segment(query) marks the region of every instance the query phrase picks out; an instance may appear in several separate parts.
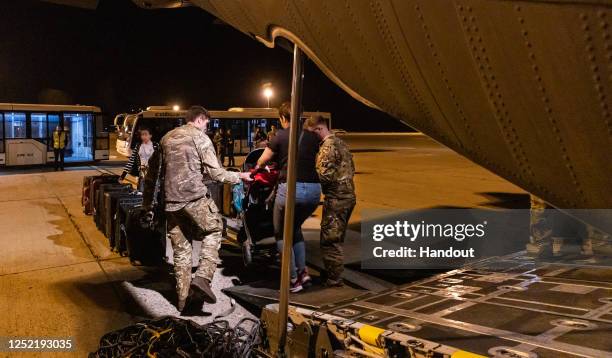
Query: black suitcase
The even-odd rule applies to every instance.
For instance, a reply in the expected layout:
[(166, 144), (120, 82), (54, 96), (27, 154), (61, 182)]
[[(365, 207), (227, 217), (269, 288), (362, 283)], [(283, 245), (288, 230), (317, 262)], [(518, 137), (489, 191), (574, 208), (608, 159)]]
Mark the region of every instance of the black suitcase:
[(108, 191), (104, 193), (104, 203), (103, 208), (104, 212), (104, 216), (103, 220), (104, 224), (103, 231), (106, 237), (109, 239), (111, 247), (114, 247), (114, 226), (115, 222), (114, 218), (116, 213), (118, 200), (121, 198), (129, 198), (127, 199), (142, 198), (137, 192), (125, 192), (122, 190), (117, 191)]
[(106, 212), (105, 207), (104, 194), (108, 192), (120, 192), (127, 193), (132, 191), (132, 188), (130, 184), (123, 184), (116, 183), (112, 184), (103, 184), (98, 188), (95, 203), (94, 219), (97, 227), (100, 231), (104, 232), (105, 226), (105, 214)]
[(109, 183), (100, 185), (96, 191), (96, 195), (94, 199), (94, 219), (96, 226), (100, 231), (104, 232), (104, 223), (105, 209), (104, 194), (108, 192), (112, 192), (116, 191), (128, 193), (131, 190), (129, 184)]
[(137, 196), (139, 197), (127, 198), (120, 197), (117, 203), (117, 207), (114, 219), (115, 224), (114, 225), (115, 231), (113, 241), (114, 239), (114, 251), (119, 253), (123, 256), (127, 256), (127, 250), (126, 227), (128, 213), (131, 208), (142, 205), (142, 196)]
[(116, 175), (102, 174), (104, 175), (90, 176), (83, 178), (82, 196), (81, 200), (84, 212), (86, 215), (90, 215), (94, 214), (95, 208), (94, 204), (96, 196), (96, 192), (100, 185), (110, 183), (117, 183), (120, 176)]
[(127, 213), (125, 228), (126, 233), (127, 249), (132, 264), (137, 265), (155, 266), (164, 262), (165, 252), (165, 222), (163, 222), (163, 215), (156, 214), (155, 223), (151, 225), (145, 220), (146, 210), (141, 206), (136, 206), (129, 209)]
[(105, 176), (107, 177), (92, 180), (92, 187), (90, 195), (91, 198), (92, 212), (97, 227), (98, 225), (101, 206), (101, 204), (100, 198), (104, 199), (100, 195), (100, 191), (112, 186), (118, 187), (124, 185), (117, 182), (117, 180), (110, 180), (111, 176)]

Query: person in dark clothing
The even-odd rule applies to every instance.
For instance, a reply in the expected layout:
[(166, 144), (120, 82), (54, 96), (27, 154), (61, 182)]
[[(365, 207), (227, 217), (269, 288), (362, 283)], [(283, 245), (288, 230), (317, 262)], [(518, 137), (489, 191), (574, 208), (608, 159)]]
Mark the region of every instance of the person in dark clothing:
[(138, 190), (142, 192), (144, 184), (144, 178), (146, 175), (148, 167), (148, 162), (155, 152), (159, 150), (159, 144), (152, 141), (152, 136), (151, 131), (147, 128), (141, 128), (139, 131), (141, 141), (135, 147), (119, 179), (120, 182), (124, 180), (128, 173), (138, 177)]
[(320, 116), (313, 116), (306, 121), (305, 126), (321, 139), (321, 143), (317, 158), (316, 167), (322, 187), (322, 191), (325, 196), (324, 200), (321, 224), (320, 245), (323, 261), (327, 274), (327, 279), (324, 285), (332, 287), (343, 285), (342, 274), (344, 270), (344, 259), (343, 244), (349, 220), (356, 203), (355, 187), (353, 178), (355, 171), (353, 157), (347, 144), (330, 130), (327, 120)]
[(267, 141), (267, 136), (266, 134), (261, 127), (256, 127), (256, 129), (254, 135), (254, 140), (255, 148), (261, 148), (266, 146), (267, 144), (266, 139)]
[(267, 134), (267, 141), (270, 142), (271, 142), (274, 137), (275, 137), (277, 133), (277, 129), (275, 125), (271, 125), (271, 129), (270, 130)]
[(227, 157), (227, 137), (226, 132), (222, 127), (220, 130), (221, 139), (220, 146), (220, 157), (221, 165), (224, 166), (226, 155)]
[(234, 140), (233, 135), (231, 129), (227, 129), (225, 133), (225, 152), (228, 157), (228, 166), (231, 167), (235, 166), (234, 151)]
[(225, 149), (223, 144), (224, 140), (224, 132), (222, 128), (219, 128), (215, 133), (213, 140), (214, 147), (216, 152), (216, 154), (221, 163), (222, 167), (223, 166), (225, 157), (223, 153)]
[[(301, 228), (302, 224), (315, 210), (320, 202), (321, 194), (321, 188), (315, 166), (316, 158), (319, 147), (319, 140), (315, 133), (305, 130), (300, 133), (298, 149), (296, 195), (294, 227), (294, 236), (291, 272), (291, 292), (300, 292), (311, 280), (306, 267), (306, 256), (304, 239)], [(273, 159), (279, 164), (281, 171), (275, 200), (273, 218), (278, 251), (282, 252), (283, 242), (283, 230), (287, 188), (286, 182), (289, 146), (290, 104), (286, 102), (279, 107), (279, 115), (282, 128), (267, 146), (258, 161), (257, 166), (261, 167)]]

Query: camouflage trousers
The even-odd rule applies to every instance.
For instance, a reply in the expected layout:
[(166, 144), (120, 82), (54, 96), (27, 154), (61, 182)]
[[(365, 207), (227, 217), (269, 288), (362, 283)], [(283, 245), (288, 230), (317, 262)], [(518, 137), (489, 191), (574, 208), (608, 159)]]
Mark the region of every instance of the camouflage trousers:
[(544, 244), (551, 239), (552, 231), (552, 224), (548, 214), (553, 210), (541, 199), (533, 195), (530, 195), (530, 239), (527, 245), (527, 252), (534, 254), (539, 254)]
[(324, 203), (321, 225), (320, 244), (324, 263), (329, 279), (334, 280), (340, 279), (344, 268), (344, 257), (342, 244), (344, 241), (348, 222), (356, 202), (354, 198), (348, 199), (335, 199), (326, 197)]
[(202, 240), (201, 250), (199, 254), (199, 265), (195, 274), (211, 281), (217, 266), (220, 261), (218, 253), (223, 237), (222, 236), (223, 225), (219, 211), (212, 199), (205, 197), (189, 203), (179, 211), (166, 211), (168, 233), (174, 252), (174, 266), (178, 299), (184, 299), (188, 296), (191, 280), (192, 258), (192, 240)]
[(580, 252), (585, 255), (593, 255), (593, 240), (601, 242), (605, 235), (601, 232), (590, 225), (581, 223), (551, 207), (538, 197), (531, 195), (530, 224), (530, 239), (527, 245), (527, 253), (534, 255), (539, 255), (544, 254), (544, 250), (549, 247), (550, 252), (554, 255), (560, 255), (563, 248), (567, 245), (566, 249), (571, 250), (572, 242), (580, 241)]

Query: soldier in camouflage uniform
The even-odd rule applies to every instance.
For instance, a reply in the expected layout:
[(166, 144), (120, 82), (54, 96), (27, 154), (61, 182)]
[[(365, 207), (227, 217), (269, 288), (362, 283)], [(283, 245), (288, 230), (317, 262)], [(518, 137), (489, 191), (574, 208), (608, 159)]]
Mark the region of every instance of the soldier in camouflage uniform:
[(551, 241), (552, 227), (551, 218), (548, 218), (548, 214), (547, 210), (551, 208), (549, 205), (540, 198), (530, 193), (530, 237), (526, 249), (529, 254), (536, 256), (541, 254), (546, 244)]
[(540, 256), (548, 254), (555, 256), (562, 256), (562, 249), (567, 244), (566, 241), (577, 240), (580, 242), (580, 253), (585, 256), (591, 256), (594, 254), (593, 249), (593, 241), (600, 242), (605, 239), (605, 234), (590, 225), (582, 223), (556, 209), (537, 196), (530, 194), (531, 205), (530, 210), (530, 239), (527, 245), (527, 252), (533, 256)]
[[(216, 298), (210, 286), (217, 265), (220, 261), (218, 253), (222, 239), (222, 221), (217, 207), (207, 190), (204, 182), (210, 180), (235, 184), (241, 179), (250, 180), (250, 173), (228, 172), (219, 165), (211, 139), (205, 134), (209, 118), (208, 112), (202, 107), (193, 106), (186, 115), (186, 124), (169, 132), (162, 138), (160, 154), (153, 158), (145, 180), (144, 205), (151, 210), (160, 199), (158, 194), (162, 194), (167, 222), (167, 228), (174, 252), (174, 266), (178, 298), (178, 310), (183, 311), (186, 307), (187, 298), (191, 298), (190, 306), (200, 309), (203, 301), (211, 303), (216, 302)], [(192, 240), (203, 240), (199, 257), (199, 266), (192, 281), (191, 277)]]
[(344, 268), (343, 251), (342, 242), (343, 244), (348, 222), (356, 202), (353, 178), (355, 171), (352, 155), (346, 143), (331, 132), (328, 127), (327, 123), (323, 117), (317, 116), (309, 119), (306, 123), (306, 127), (317, 134), (322, 141), (316, 160), (316, 168), (325, 197), (321, 225), (320, 243), (324, 262), (328, 277), (325, 286), (342, 286), (341, 276)]

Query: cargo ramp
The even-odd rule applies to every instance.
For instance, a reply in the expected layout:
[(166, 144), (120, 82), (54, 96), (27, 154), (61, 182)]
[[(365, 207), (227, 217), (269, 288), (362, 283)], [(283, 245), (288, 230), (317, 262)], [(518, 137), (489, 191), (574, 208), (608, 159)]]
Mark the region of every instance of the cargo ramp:
[[(520, 252), (508, 256), (492, 258), (471, 266), (435, 275), (429, 278), (378, 293), (360, 292), (354, 296), (333, 302), (327, 300), (335, 294), (323, 291), (313, 291), (309, 296), (293, 295), (290, 316), (293, 328), (289, 335), (289, 356), (327, 356), (464, 357), (577, 357), (612, 357), (612, 270), (608, 267), (538, 262)], [(266, 330), (267, 341), (262, 350), (266, 355), (275, 350), (277, 304), (265, 305), (262, 316)], [(318, 296), (318, 303), (312, 304), (312, 296)]]

